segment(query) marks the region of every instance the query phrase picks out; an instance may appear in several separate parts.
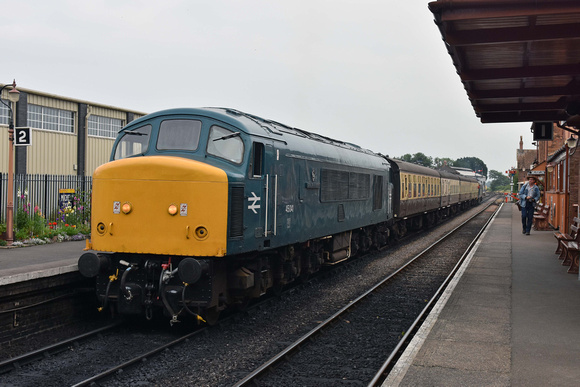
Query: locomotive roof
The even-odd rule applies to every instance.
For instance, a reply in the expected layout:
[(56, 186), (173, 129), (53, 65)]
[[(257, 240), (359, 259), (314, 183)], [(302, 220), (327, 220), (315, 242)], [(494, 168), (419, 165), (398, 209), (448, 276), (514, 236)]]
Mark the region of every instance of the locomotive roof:
[(394, 164), (401, 171), (411, 173), (415, 173), (439, 177), (439, 172), (431, 168), (412, 163), (396, 159), (389, 159), (392, 165)]
[(207, 107), (205, 108), (177, 108), (159, 111), (149, 114), (130, 123), (131, 126), (136, 125), (143, 121), (156, 117), (167, 115), (175, 115), (184, 114), (206, 116), (219, 120), (239, 128), (247, 134), (268, 137), (276, 141), (285, 141), (285, 136), (291, 135), (351, 150), (381, 157), (381, 155), (370, 150), (362, 148), (355, 144), (334, 139), (311, 132), (286, 125), (276, 121), (267, 119), (231, 108)]

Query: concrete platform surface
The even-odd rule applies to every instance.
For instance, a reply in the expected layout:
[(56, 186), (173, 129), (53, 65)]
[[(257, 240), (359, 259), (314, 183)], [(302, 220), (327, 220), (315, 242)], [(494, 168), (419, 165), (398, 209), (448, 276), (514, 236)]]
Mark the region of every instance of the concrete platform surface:
[(52, 276), (78, 270), (77, 263), (79, 257), (83, 254), (85, 246), (85, 241), (68, 241), (70, 242), (55, 243), (51, 244), (16, 248), (6, 248), (0, 249), (0, 286), (23, 281)]
[(505, 204), (487, 230), (475, 251), (471, 254), (454, 280), (452, 287), (440, 300), (382, 386), (580, 386), (580, 283), (577, 275), (570, 275), (554, 253), (556, 242), (552, 231), (534, 232), (529, 237), (521, 233), (520, 212), (511, 204)]

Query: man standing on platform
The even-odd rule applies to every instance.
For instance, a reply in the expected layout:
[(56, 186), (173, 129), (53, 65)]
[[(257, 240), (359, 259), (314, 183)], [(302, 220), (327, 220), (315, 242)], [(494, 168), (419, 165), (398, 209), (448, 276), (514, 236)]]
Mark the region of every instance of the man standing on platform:
[(532, 176), (528, 176), (528, 182), (523, 186), (519, 192), (518, 196), (520, 200), (522, 221), (523, 230), (522, 233), (526, 235), (530, 235), (533, 219), (535, 205), (539, 201), (540, 197), (540, 191), (536, 183), (536, 179)]

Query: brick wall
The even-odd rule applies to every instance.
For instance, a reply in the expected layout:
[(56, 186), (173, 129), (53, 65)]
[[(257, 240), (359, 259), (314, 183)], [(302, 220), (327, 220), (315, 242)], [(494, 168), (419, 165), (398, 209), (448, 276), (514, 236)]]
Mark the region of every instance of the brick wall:
[(578, 216), (577, 211), (577, 207), (572, 206), (575, 204), (580, 204), (580, 152), (577, 148), (576, 151), (570, 158), (570, 201), (568, 218), (570, 224), (574, 217)]

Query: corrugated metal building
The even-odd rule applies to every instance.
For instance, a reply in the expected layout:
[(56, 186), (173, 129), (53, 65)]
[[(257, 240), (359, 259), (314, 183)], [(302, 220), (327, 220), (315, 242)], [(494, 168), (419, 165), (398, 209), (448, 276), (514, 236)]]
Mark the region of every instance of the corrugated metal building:
[[(114, 140), (118, 131), (129, 122), (146, 114), (145, 113), (118, 108), (102, 104), (84, 101), (17, 87), (20, 92), (20, 99), (13, 108), (15, 127), (31, 127), (32, 146), (27, 147), (21, 146), (15, 147), (15, 174), (41, 174), (90, 176), (98, 166), (108, 161)], [(0, 149), (8, 150), (8, 133), (9, 109), (0, 103)], [(8, 172), (8, 156), (0, 157), (0, 172), (4, 173)], [(2, 98), (5, 103), (10, 103), (7, 98), (9, 87), (3, 91)], [(1, 155), (8, 154), (2, 150)]]

